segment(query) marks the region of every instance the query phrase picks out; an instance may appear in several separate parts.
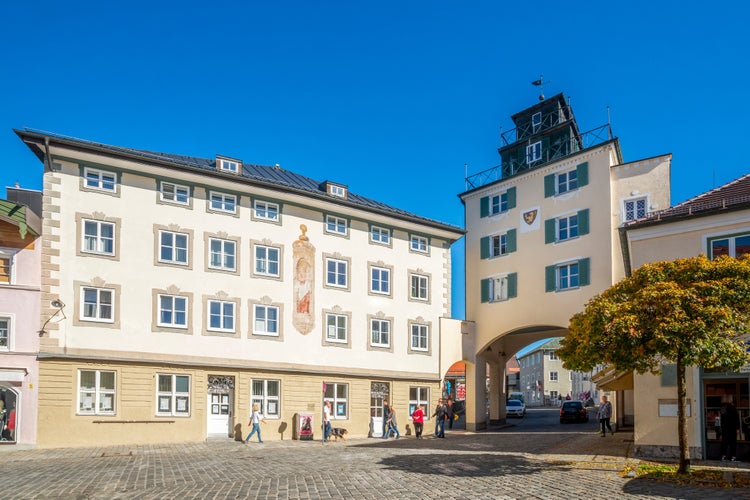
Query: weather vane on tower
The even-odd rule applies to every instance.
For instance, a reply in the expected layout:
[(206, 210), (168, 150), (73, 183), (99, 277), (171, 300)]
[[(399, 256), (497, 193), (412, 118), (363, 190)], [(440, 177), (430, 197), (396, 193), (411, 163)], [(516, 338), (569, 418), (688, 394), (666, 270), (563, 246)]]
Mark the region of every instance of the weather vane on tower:
[(541, 73), (539, 79), (531, 82), (532, 85), (540, 87), (540, 91), (539, 100), (542, 101), (545, 99), (543, 91), (543, 85), (546, 83), (550, 83), (549, 79), (548, 81), (543, 81), (543, 76)]

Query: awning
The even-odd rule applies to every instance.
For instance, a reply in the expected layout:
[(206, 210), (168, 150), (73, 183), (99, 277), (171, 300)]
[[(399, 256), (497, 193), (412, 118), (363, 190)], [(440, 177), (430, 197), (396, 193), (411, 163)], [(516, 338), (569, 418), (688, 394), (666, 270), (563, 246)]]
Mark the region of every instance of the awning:
[(634, 383), (633, 372), (618, 371), (609, 366), (592, 376), (592, 381), (596, 384), (599, 389), (607, 391), (628, 390), (632, 390), (634, 387)]
[(449, 369), (446, 374), (446, 376), (451, 377), (464, 377), (466, 370), (465, 362), (460, 361), (453, 364)]

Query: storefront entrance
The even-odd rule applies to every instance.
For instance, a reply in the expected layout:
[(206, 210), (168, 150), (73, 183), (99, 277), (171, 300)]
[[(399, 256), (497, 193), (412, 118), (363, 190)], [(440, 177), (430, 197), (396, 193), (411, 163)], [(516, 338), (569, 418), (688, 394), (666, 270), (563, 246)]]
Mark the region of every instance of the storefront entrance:
[(18, 399), (18, 395), (11, 389), (7, 387), (0, 387), (0, 444), (15, 444), (18, 438), (19, 424), (20, 423), (17, 417)]
[(722, 457), (721, 440), (723, 430), (721, 425), (717, 426), (717, 418), (720, 414), (723, 405), (731, 400), (738, 410), (740, 421), (740, 426), (737, 443), (737, 459), (741, 461), (750, 461), (750, 397), (748, 377), (740, 374), (736, 377), (729, 376), (721, 377), (716, 374), (705, 373), (703, 382), (704, 398), (704, 437), (706, 445), (706, 459), (717, 460)]

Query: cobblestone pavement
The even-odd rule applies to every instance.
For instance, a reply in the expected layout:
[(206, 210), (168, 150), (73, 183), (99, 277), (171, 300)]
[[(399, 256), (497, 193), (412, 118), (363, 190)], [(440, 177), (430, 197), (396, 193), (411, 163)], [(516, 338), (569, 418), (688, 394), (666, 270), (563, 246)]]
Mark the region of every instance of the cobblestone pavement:
[(3, 472), (3, 498), (36, 499), (58, 498), (83, 499), (158, 499), (249, 498), (294, 499), (338, 498), (441, 499), (463, 498), (480, 499), (621, 498), (750, 499), (750, 490), (679, 486), (647, 480), (622, 478), (617, 474), (627, 462), (632, 444), (632, 434), (621, 433), (603, 438), (589, 432), (557, 434), (551, 433), (499, 431), (478, 433), (452, 432), (444, 439), (403, 437), (397, 440), (359, 439), (331, 443), (288, 441), (244, 444), (227, 439), (210, 440), (203, 443), (75, 449), (0, 449), (0, 467)]

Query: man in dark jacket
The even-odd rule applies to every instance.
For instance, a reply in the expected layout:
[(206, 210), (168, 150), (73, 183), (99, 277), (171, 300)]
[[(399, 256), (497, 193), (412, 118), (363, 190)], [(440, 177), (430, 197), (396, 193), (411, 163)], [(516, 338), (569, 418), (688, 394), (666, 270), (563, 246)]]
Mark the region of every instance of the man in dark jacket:
[(440, 438), (444, 438), (444, 432), (446, 411), (446, 407), (444, 404), (442, 399), (439, 399), (434, 412), (432, 416), (436, 418), (435, 423), (435, 429), (434, 436)]
[(383, 414), (382, 418), (383, 426), (382, 436), (386, 436), (386, 434), (388, 430), (388, 426), (387, 422), (390, 415), (390, 407), (387, 399), (384, 399), (383, 404)]
[(722, 444), (721, 448), (722, 456), (721, 460), (723, 461), (728, 459), (732, 461), (736, 461), (737, 433), (739, 429), (739, 415), (737, 410), (733, 403), (731, 396), (722, 407), (720, 415), (722, 434)]

